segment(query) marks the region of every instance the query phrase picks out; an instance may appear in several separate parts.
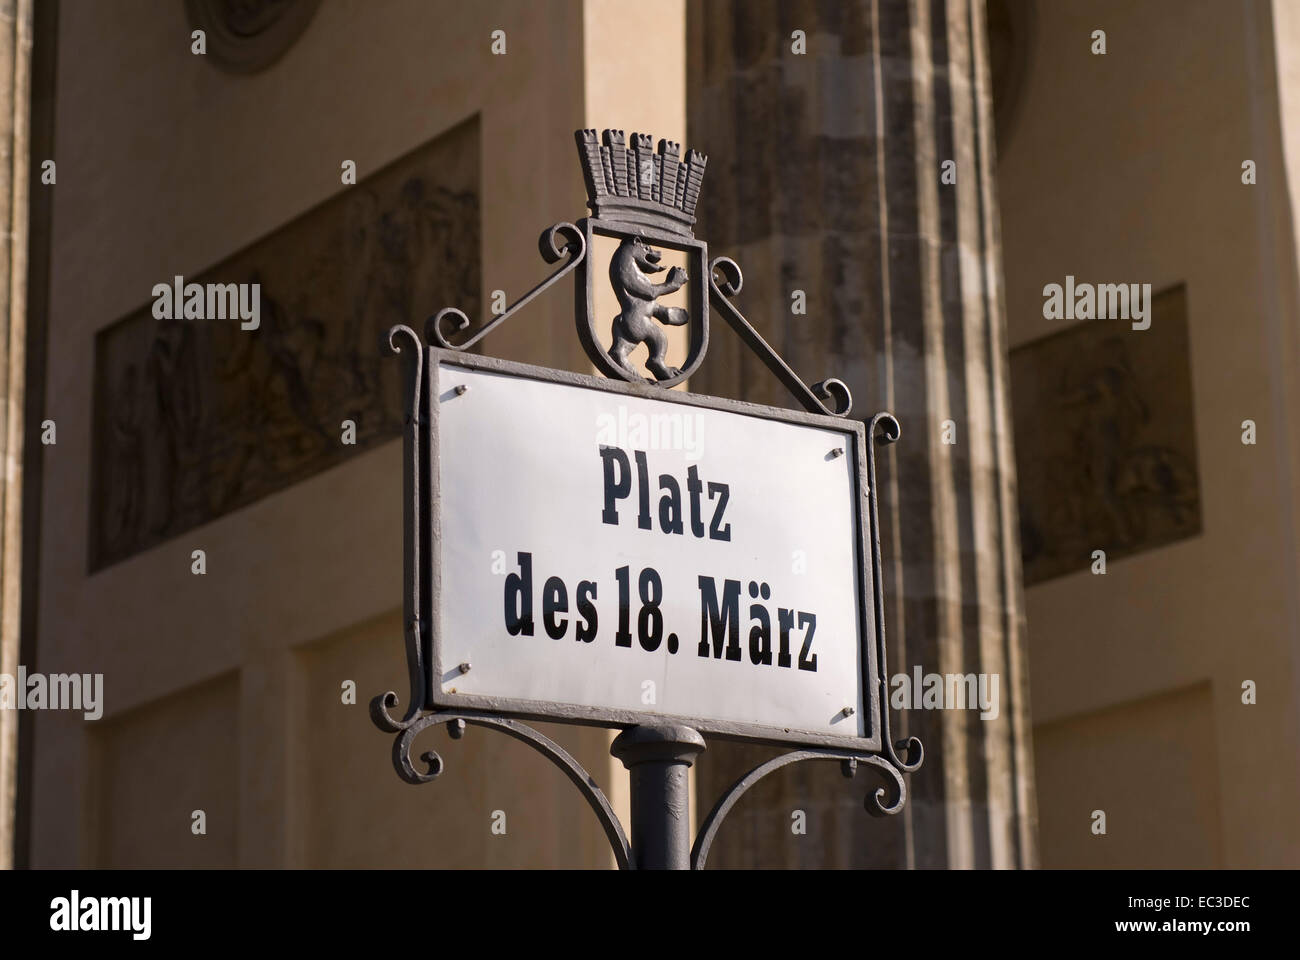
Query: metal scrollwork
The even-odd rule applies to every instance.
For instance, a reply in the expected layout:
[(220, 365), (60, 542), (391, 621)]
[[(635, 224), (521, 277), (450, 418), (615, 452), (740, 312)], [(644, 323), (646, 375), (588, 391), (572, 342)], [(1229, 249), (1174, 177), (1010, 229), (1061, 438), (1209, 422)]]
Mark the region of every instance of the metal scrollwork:
[(812, 760), (840, 760), (845, 777), (853, 777), (859, 764), (869, 765), (885, 774), (888, 787), (877, 787), (863, 802), (868, 814), (879, 817), (894, 815), (903, 809), (906, 798), (906, 786), (899, 769), (880, 757), (830, 749), (807, 749), (787, 753), (760, 764), (744, 775), (725, 792), (715, 805), (701, 826), (691, 854), (691, 865), (694, 870), (703, 870), (709, 851), (724, 818), (747, 791), (768, 774), (791, 764)]
[[(888, 697), (888, 679), (881, 565), (880, 538), (876, 491), (876, 462), (875, 449), (877, 426), (882, 427), (881, 440), (886, 444), (892, 444), (901, 437), (901, 428), (897, 420), (886, 411), (873, 416), (867, 427), (867, 456), (870, 526), (875, 605), (876, 640), (879, 669), (879, 690), (882, 736), (882, 744), (891, 762), (902, 772), (910, 773), (920, 768), (924, 758), (923, 745), (917, 737), (913, 736), (894, 744), (891, 737)], [(907, 760), (900, 759), (897, 752), (901, 748), (906, 752)]]
[[(421, 546), (419, 533), (411, 519), (422, 516), (420, 464), (421, 424), (420, 407), (424, 394), (424, 346), (416, 332), (406, 325), (397, 325), (389, 330), (386, 339), (387, 350), (392, 355), (407, 357), (406, 396), (404, 420), (404, 514), (408, 521), (404, 525), (404, 578), (406, 584), (404, 610), (405, 636), (411, 695), (404, 723), (409, 723), (417, 716), (426, 699), (424, 655), (420, 629), (421, 601), (420, 569)], [(390, 693), (385, 696), (393, 698), (390, 706), (396, 706), (396, 695)]]
[[(845, 418), (852, 409), (852, 395), (846, 384), (835, 378), (829, 378), (809, 386), (787, 365), (731, 302), (729, 298), (739, 293), (743, 285), (743, 276), (737, 263), (726, 257), (718, 257), (711, 262), (709, 274), (710, 300), (740, 337), (803, 405), (810, 412)], [(832, 402), (834, 406), (827, 406), (823, 400)]]
[(423, 772), (417, 769), (412, 758), (413, 743), (419, 735), (433, 726), (449, 724), (449, 733), (455, 739), (461, 739), (466, 725), (478, 726), (499, 731), (531, 747), (555, 764), (578, 789), (596, 816), (610, 843), (619, 869), (631, 869), (631, 851), (626, 835), (607, 797), (581, 764), (557, 743), (526, 724), (511, 719), (462, 711), (441, 711), (402, 721), (394, 721), (388, 709), (396, 704), (396, 696), (390, 692), (373, 698), (370, 708), (372, 720), (381, 730), (397, 734), (393, 747), (394, 766), (403, 780), (412, 784), (428, 783), (438, 778), (444, 770), (444, 763), (438, 751), (428, 750), (420, 754), (418, 759), (427, 767)]
[[(555, 283), (571, 272), (583, 261), (587, 251), (584, 235), (573, 223), (561, 222), (545, 230), (539, 239), (539, 250), (546, 263), (555, 263), (567, 256), (568, 261), (462, 343), (453, 343), (443, 331), (443, 320), (450, 319), (452, 323), (450, 333), (462, 333), (470, 324), (469, 318), (459, 309), (452, 307), (444, 308), (426, 322), (426, 337), (444, 349), (463, 351), (471, 348), (497, 327)], [(556, 241), (565, 240), (563, 245)]]

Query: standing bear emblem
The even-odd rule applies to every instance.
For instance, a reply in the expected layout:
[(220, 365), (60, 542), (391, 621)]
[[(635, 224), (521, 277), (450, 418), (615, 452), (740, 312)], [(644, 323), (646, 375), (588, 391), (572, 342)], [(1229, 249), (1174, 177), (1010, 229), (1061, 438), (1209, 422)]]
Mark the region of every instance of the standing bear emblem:
[(656, 284), (649, 277), (666, 269), (659, 264), (661, 253), (647, 245), (641, 237), (626, 237), (620, 244), (610, 261), (610, 280), (622, 310), (612, 322), (613, 343), (610, 352), (612, 359), (622, 368), (634, 373), (627, 356), (639, 343), (646, 343), (649, 351), (646, 367), (659, 380), (666, 380), (678, 375), (680, 369), (667, 366), (664, 360), (667, 348), (667, 338), (655, 321), (675, 326), (685, 325), (688, 321), (688, 312), (680, 307), (667, 307), (657, 303), (658, 298), (675, 292), (687, 282), (687, 272), (679, 266), (672, 267), (664, 283)]

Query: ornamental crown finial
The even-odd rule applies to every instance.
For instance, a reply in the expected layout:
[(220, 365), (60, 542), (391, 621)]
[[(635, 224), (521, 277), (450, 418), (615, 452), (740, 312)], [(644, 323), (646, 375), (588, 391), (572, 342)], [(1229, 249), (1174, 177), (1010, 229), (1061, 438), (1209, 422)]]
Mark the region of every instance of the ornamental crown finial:
[(696, 150), (690, 150), (684, 163), (680, 158), (681, 144), (661, 138), (655, 151), (651, 134), (633, 133), (629, 145), (620, 129), (606, 129), (600, 139), (595, 129), (582, 129), (575, 133), (590, 208), (596, 217), (691, 236), (707, 157)]

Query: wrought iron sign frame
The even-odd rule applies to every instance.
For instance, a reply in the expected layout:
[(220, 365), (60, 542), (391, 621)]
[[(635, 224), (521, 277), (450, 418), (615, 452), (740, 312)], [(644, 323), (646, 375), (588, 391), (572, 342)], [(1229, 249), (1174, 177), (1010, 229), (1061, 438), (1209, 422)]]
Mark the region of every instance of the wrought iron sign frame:
[[(620, 396), (638, 396), (687, 407), (708, 409), (836, 431), (852, 467), (853, 491), (860, 502), (868, 486), (866, 428), (861, 422), (690, 393), (661, 390), (654, 385), (599, 378), (488, 357), (473, 356), (425, 346), (421, 368), (421, 450), (428, 467), (412, 478), (419, 484), (416, 499), (422, 514), (417, 521), (423, 536), (416, 550), (429, 559), (430, 578), (421, 584), (420, 630), (422, 641), (424, 708), (490, 711), (520, 718), (611, 727), (675, 723), (721, 738), (782, 745), (835, 747), (864, 753), (880, 751), (879, 700), (880, 695), (878, 649), (871, 644), (861, 651), (860, 674), (866, 736), (848, 736), (798, 728), (562, 703), (526, 700), (459, 692), (451, 685), (459, 673), (456, 661), (445, 659), (441, 635), (442, 586), (436, 546), (442, 542), (439, 430), (441, 399), (452, 395), (439, 373), (449, 367), (577, 387)], [(861, 510), (854, 510), (854, 546), (860, 578), (854, 590), (859, 600), (858, 635), (876, 637), (873, 584), (866, 579), (872, 563), (868, 540), (869, 531)]]
[[(559, 267), (520, 299), (458, 343), (452, 341), (470, 327), (469, 317), (455, 307), (444, 308), (426, 323), (426, 343), (407, 325), (388, 330), (387, 350), (406, 359), (404, 446), (404, 619), (410, 695), (404, 715), (394, 715), (400, 700), (392, 690), (371, 700), (370, 715), (380, 730), (394, 734), (393, 763), (401, 779), (417, 785), (439, 777), (444, 763), (436, 750), (419, 754), (425, 770), (417, 769), (412, 753), (417, 736), (431, 727), (446, 724), (453, 739), (461, 739), (468, 724), (497, 730), (531, 746), (556, 764), (580, 791), (601, 824), (620, 867), (702, 867), (725, 816), (745, 792), (766, 775), (789, 764), (811, 760), (836, 760), (849, 778), (861, 764), (876, 769), (886, 782), (867, 795), (865, 809), (876, 817), (897, 814), (907, 802), (904, 776), (920, 767), (924, 751), (918, 738), (891, 739), (875, 467), (876, 444), (898, 441), (900, 426), (890, 413), (878, 413), (866, 424), (845, 421), (853, 405), (848, 386), (833, 377), (808, 386), (774, 351), (731, 302), (744, 284), (739, 265), (725, 256), (708, 261), (707, 245), (691, 233), (706, 158), (692, 150), (681, 163), (678, 145), (635, 133), (628, 148), (620, 130), (606, 130), (602, 144), (592, 129), (576, 132), (593, 216), (549, 227), (538, 240), (542, 259)], [(440, 592), (437, 426), (439, 394), (436, 373), (444, 363), (831, 428), (852, 436), (858, 498), (856, 542), (860, 566), (871, 565), (870, 601), (865, 583), (858, 583), (861, 635), (873, 639), (861, 652), (866, 737), (847, 737), (657, 714), (505, 700), (443, 691), (438, 597)], [(465, 352), (571, 272), (575, 277), (575, 320), (580, 343), (604, 379), (469, 355)], [(708, 307), (712, 306), (803, 406), (807, 414), (719, 398), (666, 392), (700, 368), (709, 344)], [(684, 801), (685, 769), (704, 745), (701, 735), (802, 747), (755, 766), (723, 794), (701, 825), (688, 859), (685, 818), (670, 816), (666, 809)], [(622, 728), (611, 749), (631, 771), (633, 834), (631, 844), (603, 791), (570, 753), (518, 718), (552, 720)], [(614, 323), (615, 349), (603, 348), (595, 323), (591, 250), (597, 235), (622, 241), (611, 263), (611, 283), (621, 295), (619, 264), (626, 266), (629, 292)], [(664, 363), (659, 323), (690, 326), (688, 355), (680, 370)], [(645, 279), (660, 272), (658, 246), (685, 253), (689, 269), (673, 268), (662, 286)], [(705, 268), (708, 273), (691, 286), (689, 309), (658, 306), (658, 293), (677, 289)], [(619, 357), (643, 341), (651, 349), (648, 379)]]

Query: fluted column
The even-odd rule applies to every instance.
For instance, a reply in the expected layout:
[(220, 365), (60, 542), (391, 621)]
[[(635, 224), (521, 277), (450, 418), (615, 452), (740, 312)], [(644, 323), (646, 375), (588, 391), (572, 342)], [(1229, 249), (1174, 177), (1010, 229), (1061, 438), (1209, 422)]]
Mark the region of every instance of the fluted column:
[[(904, 815), (884, 823), (870, 820), (860, 807), (867, 783), (848, 784), (816, 764), (789, 768), (742, 802), (716, 844), (712, 865), (1006, 867), (1037, 865), (1025, 634), (1007, 388), (1006, 349), (987, 46), (982, 0), (864, 0), (835, 4), (708, 0), (690, 8), (689, 143), (711, 156), (697, 234), (710, 241), (711, 255), (732, 255), (746, 273), (740, 307), (808, 382), (836, 375), (851, 385), (858, 418), (888, 409), (902, 422), (902, 436), (883, 461), (880, 496), (890, 673), (976, 673), (998, 677), (998, 715), (981, 718), (979, 710), (911, 710), (894, 730), (921, 736), (928, 754), (923, 769), (910, 777), (911, 796)], [(726, 329), (718, 329), (692, 389), (790, 406), (780, 387)], [(744, 769), (773, 751), (717, 744), (699, 761), (699, 800), (706, 805)], [(791, 831), (791, 812), (805, 810), (807, 834)], [(806, 315), (796, 312), (798, 290), (806, 295)], [(802, 30), (807, 53), (794, 52)]]
[[(0, 0), (0, 462), (4, 463), (0, 476), (0, 674), (17, 675), (19, 648), (22, 539), (21, 510), (26, 309), (28, 192), (28, 129), (32, 32), (32, 0)], [(19, 713), (0, 708), (0, 868), (12, 867)]]

